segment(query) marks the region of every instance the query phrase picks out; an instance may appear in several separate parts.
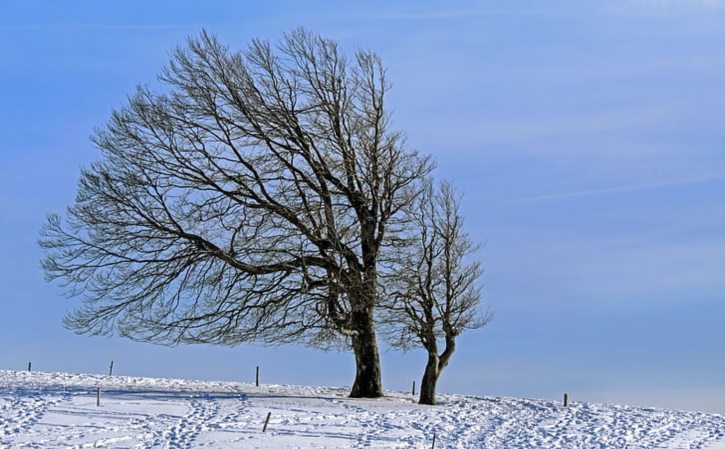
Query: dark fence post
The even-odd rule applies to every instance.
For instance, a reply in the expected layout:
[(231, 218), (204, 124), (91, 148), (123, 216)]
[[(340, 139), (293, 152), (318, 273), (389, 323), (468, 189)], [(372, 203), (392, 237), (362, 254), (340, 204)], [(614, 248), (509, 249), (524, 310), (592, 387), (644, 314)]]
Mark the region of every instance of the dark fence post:
[(112, 376), (113, 374), (114, 361), (112, 360), (110, 364), (109, 371), (109, 376)]
[(564, 395), (564, 400), (563, 404), (565, 408), (566, 407), (568, 406), (568, 395), (566, 392)]
[(268, 412), (267, 416), (264, 423), (263, 429), (263, 433), (266, 432), (267, 427), (270, 419), (271, 417), (271, 412)]
[(415, 396), (416, 389), (415, 387), (416, 385), (415, 381), (413, 381), (412, 386), (412, 395)]
[(256, 383), (255, 381), (257, 388), (259, 385), (259, 379), (260, 369), (258, 365), (256, 368)]
[(31, 372), (31, 367), (32, 363), (30, 362), (28, 362), (28, 372)]
[(97, 404), (95, 405), (100, 406), (100, 388), (97, 388)]

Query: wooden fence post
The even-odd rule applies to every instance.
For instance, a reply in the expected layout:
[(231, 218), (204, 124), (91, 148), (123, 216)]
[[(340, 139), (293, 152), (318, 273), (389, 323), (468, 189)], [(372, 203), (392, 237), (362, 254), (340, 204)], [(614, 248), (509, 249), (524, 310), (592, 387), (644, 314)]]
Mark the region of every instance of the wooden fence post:
[(415, 396), (416, 389), (415, 387), (416, 385), (415, 381), (413, 381), (412, 386), (412, 395)]
[(100, 406), (100, 388), (97, 388), (97, 401), (96, 405), (99, 406)]
[(435, 449), (436, 437), (436, 433), (434, 433), (433, 436), (432, 444), (431, 449)]
[(256, 382), (255, 382), (257, 387), (259, 387), (259, 379), (260, 369), (258, 365), (256, 368)]
[(109, 371), (109, 376), (112, 376), (113, 374), (114, 361), (112, 360), (110, 364)]
[(270, 419), (271, 417), (271, 412), (268, 412), (267, 416), (264, 423), (263, 429), (263, 433), (266, 432), (267, 427)]
[(28, 362), (28, 372), (31, 372), (31, 367), (32, 363), (30, 362)]
[(568, 406), (568, 395), (566, 392), (564, 395), (564, 400), (563, 404), (565, 408), (566, 407)]

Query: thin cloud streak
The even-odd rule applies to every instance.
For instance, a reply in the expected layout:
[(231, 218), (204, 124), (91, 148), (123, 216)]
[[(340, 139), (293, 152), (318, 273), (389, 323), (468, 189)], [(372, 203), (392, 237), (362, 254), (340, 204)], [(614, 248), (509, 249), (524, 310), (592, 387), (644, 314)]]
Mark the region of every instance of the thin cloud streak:
[(721, 181), (725, 180), (725, 176), (715, 176), (703, 178), (682, 180), (647, 184), (632, 185), (575, 191), (533, 196), (516, 199), (499, 203), (497, 204), (512, 204), (554, 200), (574, 198), (599, 195), (622, 193), (650, 190), (661, 188), (691, 185)]
[(614, 0), (602, 4), (593, 10), (587, 10), (580, 8), (524, 8), (520, 9), (502, 8), (474, 9), (469, 10), (459, 9), (384, 14), (371, 18), (385, 20), (428, 20), (466, 18), (497, 16), (568, 16), (582, 14), (592, 17), (602, 16), (606, 17), (617, 16), (638, 16), (645, 18), (657, 13), (674, 13), (683, 9), (692, 10), (724, 9), (725, 5), (725, 0), (646, 0), (628, 1)]
[(385, 14), (374, 18), (385, 20), (431, 20), (451, 18), (466, 18), (496, 16), (524, 16), (553, 15), (566, 13), (565, 11), (552, 9), (553, 10), (539, 9), (480, 9), (476, 10), (445, 10), (414, 13), (403, 13)]
[(632, 18), (650, 18), (660, 16), (673, 16), (681, 18), (681, 14), (718, 12), (723, 10), (725, 6), (725, 1), (721, 0), (639, 0), (633, 1), (615, 0), (604, 3), (604, 14), (615, 17)]
[(154, 30), (177, 29), (187, 29), (200, 28), (209, 25), (195, 24), (120, 24), (116, 25), (110, 24), (56, 24), (54, 25), (26, 25), (6, 26), (0, 25), (0, 32), (12, 32), (57, 31), (133, 31)]

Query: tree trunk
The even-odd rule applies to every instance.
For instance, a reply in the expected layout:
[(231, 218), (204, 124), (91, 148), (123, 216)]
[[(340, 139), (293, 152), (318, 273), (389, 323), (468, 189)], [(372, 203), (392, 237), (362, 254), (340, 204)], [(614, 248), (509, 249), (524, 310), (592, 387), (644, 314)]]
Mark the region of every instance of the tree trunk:
[(428, 360), (422, 380), (419, 399), (419, 404), (430, 405), (436, 405), (436, 388), (438, 379), (440, 374), (439, 365), (439, 358), (437, 354), (433, 353), (428, 355)]
[(433, 337), (429, 340), (434, 343), (431, 343), (427, 346), (428, 354), (428, 359), (421, 385), (419, 404), (432, 405), (436, 405), (436, 391), (437, 383), (442, 372), (448, 364), (456, 348), (455, 336), (447, 336), (445, 340), (445, 348), (442, 354), (438, 355), (437, 350), (437, 345)]
[(354, 383), (349, 397), (358, 398), (377, 398), (383, 396), (379, 356), (374, 325), (372, 311), (361, 311), (352, 313), (353, 321), (358, 334), (352, 337), (352, 345), (355, 356), (356, 368), (356, 375)]

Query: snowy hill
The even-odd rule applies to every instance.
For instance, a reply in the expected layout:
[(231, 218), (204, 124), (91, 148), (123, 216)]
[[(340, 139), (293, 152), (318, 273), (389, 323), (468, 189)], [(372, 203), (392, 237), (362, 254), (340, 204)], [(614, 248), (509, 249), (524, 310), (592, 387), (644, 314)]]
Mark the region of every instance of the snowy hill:
[[(434, 407), (417, 406), (410, 395), (390, 392), (387, 398), (376, 400), (355, 400), (346, 398), (347, 390), (321, 387), (279, 386), (256, 386), (237, 383), (46, 373), (0, 371), (0, 448), (371, 448), (430, 448), (435, 433), (437, 448), (616, 448), (664, 448), (725, 449), (725, 416), (658, 409), (625, 407), (574, 402), (569, 408), (547, 401), (510, 398), (483, 398), (449, 395), (440, 396), (442, 405)], [(267, 432), (261, 432), (268, 411), (271, 416)], [(96, 406), (96, 388), (101, 388), (101, 404)]]

